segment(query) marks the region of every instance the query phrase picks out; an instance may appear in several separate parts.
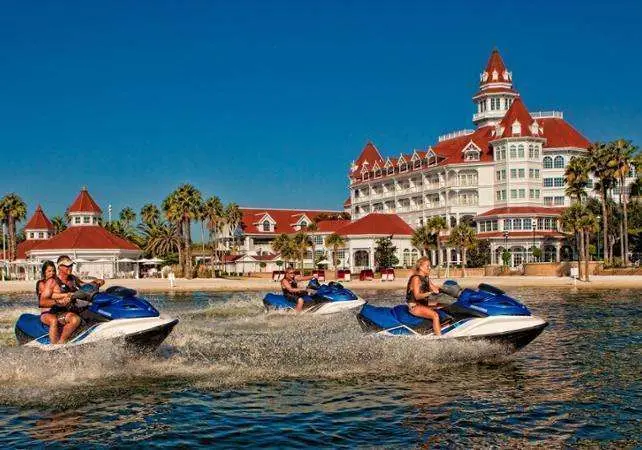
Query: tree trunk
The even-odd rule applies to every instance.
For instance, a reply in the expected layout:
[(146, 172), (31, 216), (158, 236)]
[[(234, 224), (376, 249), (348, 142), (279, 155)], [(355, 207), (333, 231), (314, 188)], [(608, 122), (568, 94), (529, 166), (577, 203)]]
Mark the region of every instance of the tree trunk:
[(467, 277), (466, 267), (467, 263), (467, 250), (464, 246), (464, 248), (462, 248), (462, 269), (463, 277)]
[[(584, 251), (584, 234), (581, 230), (579, 233), (578, 259), (578, 276), (580, 280), (584, 280), (583, 267), (582, 262)], [(576, 237), (577, 235), (578, 233), (576, 233)]]
[(12, 261), (16, 259), (16, 244), (15, 221), (13, 216), (9, 215), (7, 219), (8, 226), (9, 242), (9, 260)]
[(588, 231), (585, 231), (585, 240), (584, 238), (585, 247), (584, 251), (585, 253), (584, 257), (585, 256), (584, 260), (585, 268), (584, 273), (585, 271), (585, 281), (589, 281), (590, 276), (589, 271), (589, 255), (588, 246), (589, 248), (590, 237)]
[(191, 246), (191, 237), (190, 222), (189, 218), (184, 220), (185, 240), (185, 260), (186, 264), (185, 265), (187, 274), (186, 276), (187, 280), (192, 278), (192, 269)]
[(628, 258), (629, 247), (628, 242), (628, 210), (626, 194), (625, 189), (625, 178), (621, 177), (620, 189), (620, 193), (623, 210), (623, 227), (624, 231), (623, 235), (624, 239), (624, 253), (623, 260), (626, 266), (628, 266), (629, 259)]
[(337, 256), (338, 250), (338, 246), (335, 245), (333, 248), (333, 265), (335, 272), (335, 279), (339, 280), (338, 279), (338, 267), (337, 263), (338, 259)]
[(610, 259), (608, 253), (608, 220), (606, 199), (607, 197), (606, 190), (602, 183), (601, 192), (602, 197), (602, 201), (603, 237), (604, 259), (604, 264), (608, 266)]

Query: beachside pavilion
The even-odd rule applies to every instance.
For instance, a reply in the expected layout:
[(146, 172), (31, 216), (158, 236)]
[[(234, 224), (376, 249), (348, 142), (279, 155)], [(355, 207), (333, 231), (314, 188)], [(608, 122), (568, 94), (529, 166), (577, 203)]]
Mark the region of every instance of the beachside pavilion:
[(68, 209), (70, 223), (66, 230), (54, 235), (53, 225), (39, 205), (25, 227), (26, 240), (17, 246), (17, 260), (10, 263), (14, 271), (28, 279), (36, 279), (40, 276), (39, 271), (44, 260), (55, 260), (62, 254), (70, 256), (76, 263), (75, 271), (79, 276), (105, 278), (126, 277), (137, 277), (142, 251), (133, 243), (111, 233), (98, 224), (103, 211), (90, 195), (86, 188), (83, 188)]

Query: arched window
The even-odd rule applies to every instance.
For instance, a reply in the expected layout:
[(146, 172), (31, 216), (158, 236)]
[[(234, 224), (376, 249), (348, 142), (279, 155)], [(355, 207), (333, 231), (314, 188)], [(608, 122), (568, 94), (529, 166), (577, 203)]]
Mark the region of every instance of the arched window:
[(563, 157), (558, 155), (554, 159), (554, 168), (563, 168), (564, 166), (564, 159)]
[(543, 160), (543, 167), (544, 169), (548, 169), (553, 168), (553, 161), (551, 157), (550, 156), (546, 156)]
[(417, 249), (412, 249), (411, 254), (411, 264), (413, 267), (416, 263), (418, 259), (419, 255), (419, 253)]
[(265, 232), (269, 232), (271, 231), (270, 222), (267, 220), (265, 220), (262, 225), (264, 233)]
[(410, 253), (410, 250), (406, 248), (406, 249), (403, 250), (403, 266), (407, 268), (411, 266), (412, 264)]

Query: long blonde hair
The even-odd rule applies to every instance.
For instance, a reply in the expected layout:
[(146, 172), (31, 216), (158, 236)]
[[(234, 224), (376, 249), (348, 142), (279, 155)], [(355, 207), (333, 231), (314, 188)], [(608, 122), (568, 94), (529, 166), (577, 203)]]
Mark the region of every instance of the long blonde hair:
[(430, 268), (431, 263), (430, 258), (425, 256), (421, 257), (416, 261), (415, 267), (415, 271), (419, 271), (420, 267), (424, 262), (428, 262)]

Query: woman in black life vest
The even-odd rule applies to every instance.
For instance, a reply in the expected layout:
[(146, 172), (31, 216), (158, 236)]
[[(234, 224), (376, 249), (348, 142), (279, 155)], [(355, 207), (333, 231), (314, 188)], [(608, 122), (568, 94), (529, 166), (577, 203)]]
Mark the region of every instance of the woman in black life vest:
[(412, 315), (425, 318), (432, 320), (434, 335), (441, 336), (441, 327), (438, 313), (435, 309), (439, 304), (438, 302), (429, 300), (430, 295), (439, 293), (439, 287), (429, 280), (430, 268), (430, 259), (426, 257), (422, 257), (417, 260), (414, 273), (409, 278), (406, 290), (406, 298), (409, 310)]

